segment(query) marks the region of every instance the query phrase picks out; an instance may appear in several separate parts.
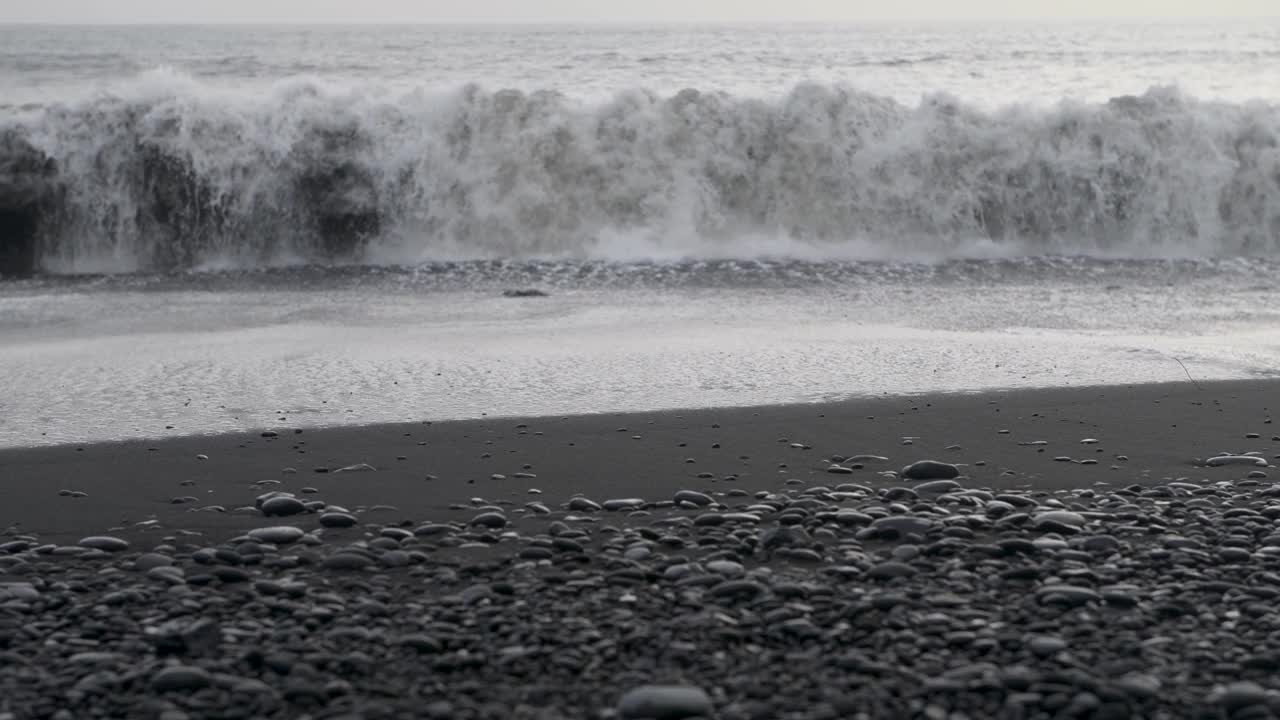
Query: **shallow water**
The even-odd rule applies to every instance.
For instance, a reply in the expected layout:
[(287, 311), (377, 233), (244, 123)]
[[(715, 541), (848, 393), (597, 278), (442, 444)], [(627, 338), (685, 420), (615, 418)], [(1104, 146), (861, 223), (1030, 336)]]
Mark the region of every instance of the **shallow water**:
[[(559, 414), (820, 401), (862, 395), (1166, 381), (1269, 377), (1280, 369), (1280, 281), (1276, 265), (1264, 261), (1128, 262), (1051, 258), (1037, 260), (910, 265), (771, 262), (627, 265), (474, 263), (401, 270), (315, 269), (254, 273), (54, 278), (0, 284), (0, 446), (79, 442), (247, 429), (532, 414)], [(548, 298), (506, 298), (503, 289), (545, 288)]]

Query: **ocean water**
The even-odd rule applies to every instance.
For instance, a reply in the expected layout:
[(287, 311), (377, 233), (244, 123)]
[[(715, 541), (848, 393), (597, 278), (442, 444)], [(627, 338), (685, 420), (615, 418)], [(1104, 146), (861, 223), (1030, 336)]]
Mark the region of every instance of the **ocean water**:
[[(1280, 365), (1280, 20), (1246, 22), (875, 24), (856, 26), (0, 27), (0, 445), (75, 442), (278, 426), (815, 401), (871, 394), (1271, 376)], [(506, 298), (506, 289), (543, 289), (548, 297)]]

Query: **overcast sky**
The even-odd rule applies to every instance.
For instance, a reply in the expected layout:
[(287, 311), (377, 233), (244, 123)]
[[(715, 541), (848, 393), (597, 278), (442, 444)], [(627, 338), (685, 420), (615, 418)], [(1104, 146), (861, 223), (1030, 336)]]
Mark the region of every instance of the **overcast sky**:
[(1177, 18), (1196, 17), (1251, 17), (1280, 15), (1280, 0), (1006, 0), (0, 0), (0, 22), (405, 22), (726, 21), (813, 21), (902, 19), (1125, 17)]

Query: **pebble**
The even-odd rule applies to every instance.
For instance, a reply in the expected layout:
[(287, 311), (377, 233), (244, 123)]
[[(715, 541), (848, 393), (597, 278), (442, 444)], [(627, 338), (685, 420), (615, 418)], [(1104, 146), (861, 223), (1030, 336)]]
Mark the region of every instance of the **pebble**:
[(960, 470), (956, 465), (932, 460), (921, 460), (903, 468), (901, 474), (904, 479), (924, 481), (929, 480), (950, 480), (960, 476)]
[(705, 691), (697, 687), (674, 685), (649, 685), (636, 688), (623, 695), (617, 706), (617, 712), (620, 717), (630, 719), (661, 720), (681, 720), (685, 718), (704, 717), (712, 717), (714, 710), (713, 703)]
[(700, 492), (689, 490), (681, 490), (674, 494), (673, 499), (675, 503), (688, 503), (698, 506), (706, 506), (710, 505), (714, 502), (710, 496)]
[(362, 570), (372, 565), (372, 560), (368, 557), (360, 553), (340, 552), (324, 559), (322, 564), (324, 568), (331, 570), (346, 571), (351, 571)]
[(254, 540), (279, 545), (291, 544), (301, 539), (307, 533), (299, 528), (290, 526), (273, 526), (275, 527), (257, 528), (249, 531), (248, 536)]
[(165, 667), (152, 677), (151, 687), (158, 692), (190, 692), (203, 689), (211, 686), (213, 682), (212, 676), (202, 668), (182, 665)]
[(111, 553), (122, 552), (128, 549), (130, 545), (127, 541), (113, 536), (90, 536), (80, 540), (78, 544), (80, 547), (93, 549)]
[(353, 515), (343, 512), (326, 512), (321, 514), (318, 521), (321, 527), (330, 528), (347, 528), (355, 526), (358, 522), (357, 518)]
[(290, 496), (278, 495), (267, 499), (260, 506), (261, 513), (266, 516), (291, 516), (306, 512), (306, 505), (301, 501)]
[(1269, 463), (1263, 458), (1254, 456), (1242, 455), (1222, 455), (1209, 458), (1205, 463), (1208, 467), (1218, 467), (1239, 465), (1261, 467), (1266, 467)]

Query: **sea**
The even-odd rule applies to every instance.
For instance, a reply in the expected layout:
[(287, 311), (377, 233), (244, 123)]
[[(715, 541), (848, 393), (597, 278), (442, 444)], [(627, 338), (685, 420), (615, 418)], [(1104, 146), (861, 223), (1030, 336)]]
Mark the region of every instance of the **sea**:
[(870, 23), (836, 25), (0, 26), (0, 447), (83, 443), (269, 428), (817, 402), (864, 396), (1273, 377), (1280, 373), (1280, 19), (1243, 21)]

